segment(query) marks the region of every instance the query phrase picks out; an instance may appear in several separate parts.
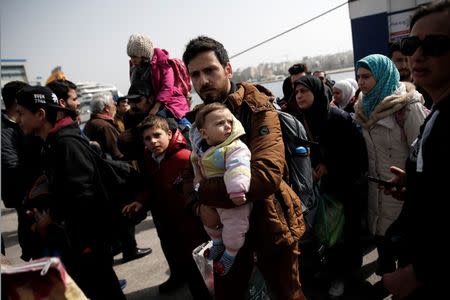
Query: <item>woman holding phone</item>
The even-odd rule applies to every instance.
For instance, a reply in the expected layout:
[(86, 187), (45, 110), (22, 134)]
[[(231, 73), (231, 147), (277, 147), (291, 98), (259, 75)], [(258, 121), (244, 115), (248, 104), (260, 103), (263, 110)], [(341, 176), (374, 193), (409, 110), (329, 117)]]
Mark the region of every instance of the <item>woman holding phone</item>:
[[(358, 85), (362, 92), (362, 97), (355, 106), (356, 120), (360, 123), (366, 143), (368, 155), (369, 176), (382, 180), (388, 180), (392, 177), (388, 167), (393, 165), (404, 168), (410, 146), (417, 137), (421, 126), (426, 116), (426, 110), (423, 105), (423, 96), (417, 92), (413, 84), (399, 81), (400, 76), (395, 66), (388, 57), (376, 53), (365, 57), (357, 62), (357, 69)], [(368, 221), (369, 231), (374, 235), (379, 257), (376, 273), (380, 275), (395, 270), (395, 261), (393, 255), (387, 250), (387, 242), (384, 237), (387, 229), (398, 217), (403, 206), (403, 202), (383, 193), (378, 187), (378, 183), (371, 181), (369, 185), (368, 204)]]

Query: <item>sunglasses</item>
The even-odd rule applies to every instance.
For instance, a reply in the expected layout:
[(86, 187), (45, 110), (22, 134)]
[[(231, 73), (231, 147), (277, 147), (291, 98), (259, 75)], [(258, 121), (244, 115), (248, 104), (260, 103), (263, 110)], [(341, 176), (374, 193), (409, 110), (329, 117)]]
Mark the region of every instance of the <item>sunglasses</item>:
[(400, 50), (404, 56), (412, 56), (419, 47), (421, 47), (424, 55), (427, 56), (432, 56), (434, 57), (441, 56), (448, 52), (450, 48), (450, 37), (442, 35), (428, 35), (421, 41), (417, 36), (413, 36), (407, 37), (402, 39), (400, 45)]

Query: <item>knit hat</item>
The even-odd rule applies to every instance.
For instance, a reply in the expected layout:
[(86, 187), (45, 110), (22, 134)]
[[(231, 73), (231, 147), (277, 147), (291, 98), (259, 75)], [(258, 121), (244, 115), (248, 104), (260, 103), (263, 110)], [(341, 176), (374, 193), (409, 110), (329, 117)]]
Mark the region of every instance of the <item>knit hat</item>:
[(149, 37), (143, 34), (132, 34), (129, 39), (127, 46), (127, 52), (128, 56), (132, 57), (133, 56), (146, 58), (151, 59), (153, 55), (154, 51), (153, 44)]

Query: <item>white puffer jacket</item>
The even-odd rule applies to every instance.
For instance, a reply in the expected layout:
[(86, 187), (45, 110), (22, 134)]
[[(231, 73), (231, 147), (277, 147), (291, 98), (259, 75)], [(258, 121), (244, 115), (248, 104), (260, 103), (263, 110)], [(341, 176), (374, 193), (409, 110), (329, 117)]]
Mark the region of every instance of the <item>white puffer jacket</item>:
[[(369, 175), (375, 177), (385, 180), (388, 180), (394, 176), (389, 170), (389, 166), (396, 166), (404, 169), (410, 146), (417, 137), (419, 133), (419, 129), (422, 124), (428, 112), (423, 105), (423, 98), (421, 94), (416, 91), (414, 85), (402, 82), (400, 86), (393, 95), (387, 97), (380, 102), (375, 108), (369, 118), (366, 117), (360, 99), (355, 106), (355, 114), (357, 121), (363, 126), (363, 135), (366, 142), (368, 155)], [(377, 183), (369, 182), (368, 207), (368, 226), (372, 234), (384, 236), (387, 229), (398, 216), (403, 206), (403, 202), (385, 194), (379, 189)]]

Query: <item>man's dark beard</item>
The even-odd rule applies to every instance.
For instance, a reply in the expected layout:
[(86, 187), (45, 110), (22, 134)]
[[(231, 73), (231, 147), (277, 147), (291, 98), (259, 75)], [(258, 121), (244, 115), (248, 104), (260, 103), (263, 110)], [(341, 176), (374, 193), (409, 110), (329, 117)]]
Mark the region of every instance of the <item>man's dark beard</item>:
[(208, 104), (216, 102), (223, 103), (227, 97), (228, 95), (229, 94), (225, 91), (223, 92), (221, 92), (217, 97), (213, 97), (203, 98), (199, 95), (202, 100), (205, 104)]
[(148, 114), (148, 112), (141, 112), (139, 109), (135, 108), (133, 110), (133, 108), (128, 112), (134, 117), (132, 118), (141, 119), (143, 120)]

